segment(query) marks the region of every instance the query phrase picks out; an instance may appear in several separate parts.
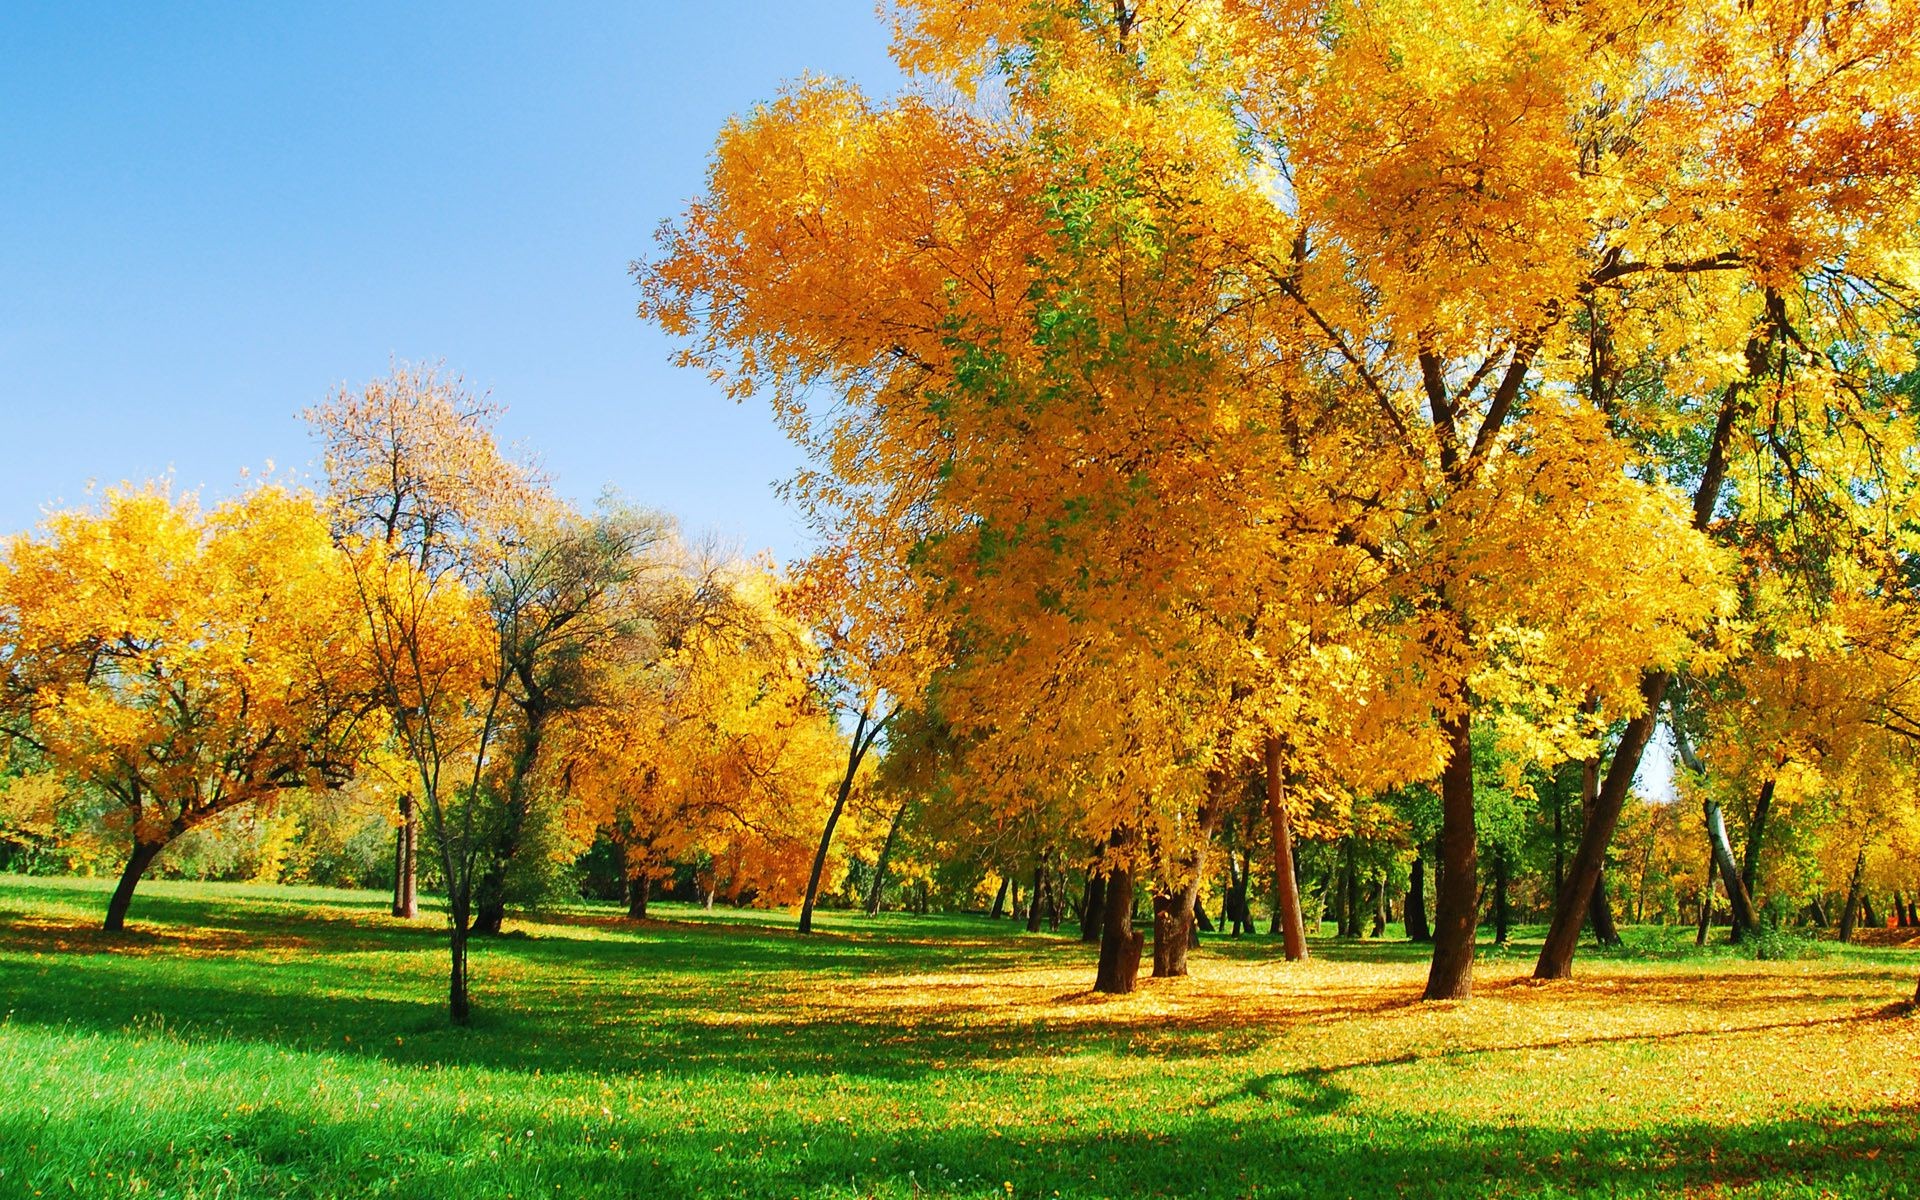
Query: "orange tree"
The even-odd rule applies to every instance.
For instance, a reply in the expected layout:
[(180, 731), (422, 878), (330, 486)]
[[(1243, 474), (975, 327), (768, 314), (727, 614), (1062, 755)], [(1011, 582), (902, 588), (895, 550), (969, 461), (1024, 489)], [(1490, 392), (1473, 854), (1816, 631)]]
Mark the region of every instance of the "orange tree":
[(354, 653), (351, 582), (313, 497), (266, 485), (210, 511), (151, 487), (109, 491), (98, 510), (54, 513), (36, 534), (12, 538), (0, 563), (0, 612), (7, 629), (6, 685), (18, 703), (8, 733), (30, 744), (73, 787), (98, 789), (116, 799), (132, 849), (104, 919), (107, 930), (122, 929), (136, 884), (168, 842), (218, 814), (298, 788), (320, 788), (344, 782), (373, 741), (380, 722), (374, 684)]

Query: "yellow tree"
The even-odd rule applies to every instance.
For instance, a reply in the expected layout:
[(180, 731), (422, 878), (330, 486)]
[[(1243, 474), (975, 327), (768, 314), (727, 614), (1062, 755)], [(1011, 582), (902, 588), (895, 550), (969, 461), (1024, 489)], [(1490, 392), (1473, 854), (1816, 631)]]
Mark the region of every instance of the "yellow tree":
[(36, 534), (12, 538), (0, 567), (0, 608), (9, 631), (6, 682), (24, 716), (8, 732), (34, 746), (73, 787), (96, 788), (118, 800), (132, 849), (105, 916), (106, 929), (122, 929), (136, 884), (169, 841), (219, 814), (293, 789), (333, 785), (346, 779), (378, 733), (377, 695), (353, 648), (353, 595), (349, 577), (314, 498), (265, 485), (210, 511), (151, 486), (109, 491), (98, 510), (54, 513)]

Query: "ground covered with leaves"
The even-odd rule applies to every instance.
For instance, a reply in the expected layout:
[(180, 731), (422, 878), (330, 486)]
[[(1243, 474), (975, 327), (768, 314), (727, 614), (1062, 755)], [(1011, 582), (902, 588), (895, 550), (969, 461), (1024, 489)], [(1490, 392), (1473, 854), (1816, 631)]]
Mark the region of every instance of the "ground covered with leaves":
[(508, 936), (476, 948), (476, 1024), (454, 1030), (442, 1015), (444, 939), (434, 919), (399, 923), (375, 894), (225, 885), (144, 885), (127, 936), (97, 934), (104, 883), (0, 878), (0, 1195), (225, 1197), (860, 1196), (1920, 1196), (1920, 1018), (1908, 1010), (1920, 949), (1891, 938), (1863, 948), (1780, 943), (1765, 962), (1723, 948), (1694, 952), (1691, 930), (1632, 929), (1624, 952), (1583, 951), (1575, 982), (1541, 986), (1527, 980), (1536, 945), (1484, 946), (1471, 1004), (1420, 1004), (1423, 949), (1400, 942), (1315, 942), (1313, 963), (1286, 965), (1271, 938), (1207, 939), (1187, 980), (1146, 982), (1132, 998), (1094, 997), (1091, 948), (978, 918), (826, 915), (824, 932), (803, 940), (768, 915), (661, 907), (662, 920), (637, 925), (586, 907), (512, 925)]

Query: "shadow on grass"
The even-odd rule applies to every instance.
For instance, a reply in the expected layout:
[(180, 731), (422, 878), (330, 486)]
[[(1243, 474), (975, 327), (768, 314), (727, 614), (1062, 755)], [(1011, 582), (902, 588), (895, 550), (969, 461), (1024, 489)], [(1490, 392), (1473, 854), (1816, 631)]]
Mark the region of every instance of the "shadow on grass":
[[(0, 1147), (15, 1150), (6, 1178), (37, 1186), (59, 1184), (57, 1175), (35, 1176), (36, 1165), (96, 1161), (162, 1173), (177, 1194), (215, 1194), (192, 1190), (201, 1179), (222, 1182), (221, 1194), (436, 1196), (487, 1197), (540, 1190), (566, 1196), (1010, 1195), (1079, 1198), (1216, 1194), (1281, 1196), (1670, 1196), (1767, 1182), (1796, 1185), (1793, 1195), (1896, 1195), (1920, 1177), (1920, 1128), (1911, 1111), (1890, 1107), (1831, 1120), (1689, 1122), (1651, 1131), (1580, 1130), (1404, 1117), (1386, 1129), (1329, 1115), (1342, 1105), (1337, 1088), (1259, 1078), (1241, 1089), (1253, 1108), (1177, 1114), (1164, 1131), (1088, 1129), (1061, 1124), (1010, 1135), (962, 1128), (867, 1130), (856, 1123), (817, 1128), (734, 1130), (698, 1113), (680, 1125), (607, 1125), (597, 1141), (560, 1126), (492, 1133), (454, 1123), (421, 1130), (396, 1175), (391, 1127), (368, 1120), (317, 1121), (281, 1108), (234, 1116), (186, 1134), (137, 1131), (99, 1148), (96, 1129), (84, 1120), (0, 1121)], [(83, 1179), (75, 1191), (103, 1196), (109, 1189)]]

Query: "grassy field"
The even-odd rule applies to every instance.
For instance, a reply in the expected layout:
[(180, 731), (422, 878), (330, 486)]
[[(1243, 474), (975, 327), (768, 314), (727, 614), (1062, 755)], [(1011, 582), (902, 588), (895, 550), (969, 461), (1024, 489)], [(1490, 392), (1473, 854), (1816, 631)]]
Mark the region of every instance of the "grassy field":
[(128, 936), (96, 934), (104, 882), (0, 878), (0, 1197), (1145, 1196), (1920, 1196), (1920, 1019), (1906, 1010), (1920, 959), (1914, 947), (1829, 948), (1818, 957), (1766, 962), (1691, 948), (1691, 931), (1631, 930), (1624, 953), (1583, 952), (1577, 982), (1539, 987), (1526, 980), (1536, 944), (1485, 948), (1472, 1004), (1418, 1004), (1424, 956), (1405, 942), (1315, 943), (1315, 962), (1289, 967), (1269, 939), (1207, 940), (1188, 980), (1148, 983), (1132, 998), (1094, 998), (1089, 948), (977, 918), (824, 915), (825, 932), (805, 940), (785, 931), (786, 916), (659, 907), (663, 919), (639, 927), (587, 907), (520, 924), (476, 951), (476, 1024), (450, 1029), (440, 1010), (444, 948), (435, 921), (393, 922), (375, 894), (220, 885), (144, 884)]

